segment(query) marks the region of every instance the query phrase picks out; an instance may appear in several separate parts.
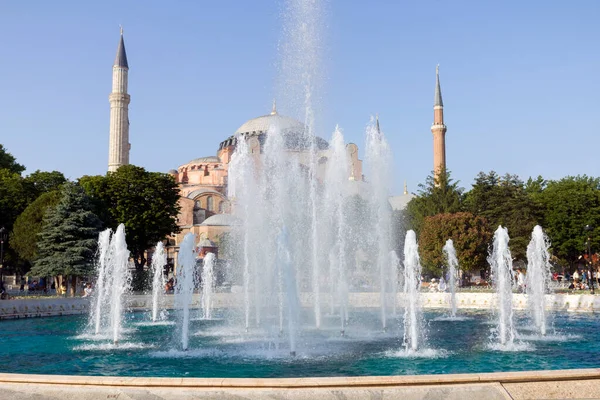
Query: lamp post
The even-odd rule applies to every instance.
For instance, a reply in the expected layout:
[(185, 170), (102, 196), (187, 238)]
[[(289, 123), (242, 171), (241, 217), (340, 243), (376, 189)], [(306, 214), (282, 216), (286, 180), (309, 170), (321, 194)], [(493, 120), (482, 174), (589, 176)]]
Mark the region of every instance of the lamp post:
[(4, 267), (3, 263), (4, 249), (4, 243), (7, 239), (7, 231), (4, 227), (0, 227), (0, 289), (4, 289), (3, 274), (3, 267)]
[(584, 229), (588, 234), (587, 241), (586, 241), (588, 256), (589, 273), (590, 291), (591, 294), (594, 294), (594, 275), (592, 261), (591, 246), (591, 242), (590, 233), (593, 229), (590, 225), (586, 225)]

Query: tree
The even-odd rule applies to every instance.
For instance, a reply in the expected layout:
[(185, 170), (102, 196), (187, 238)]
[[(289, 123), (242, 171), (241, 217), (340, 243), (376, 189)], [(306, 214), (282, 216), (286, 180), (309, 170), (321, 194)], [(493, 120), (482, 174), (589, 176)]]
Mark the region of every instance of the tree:
[(16, 219), (11, 236), (11, 246), (17, 253), (21, 259), (31, 264), (37, 258), (38, 248), (39, 234), (42, 230), (44, 218), (48, 210), (56, 206), (61, 198), (61, 193), (57, 189), (43, 194), (30, 204), (27, 207)]
[(20, 175), (26, 168), (22, 165), (17, 163), (15, 157), (8, 153), (2, 144), (0, 144), (0, 169), (6, 169), (12, 173), (18, 174)]
[(72, 183), (67, 183), (62, 187), (60, 200), (55, 208), (51, 209), (45, 216), (42, 229), (39, 235), (38, 250), (39, 257), (35, 261), (31, 273), (38, 276), (54, 276), (57, 287), (61, 285), (63, 276), (70, 275), (73, 279), (78, 276), (90, 275), (94, 269), (94, 257), (97, 245), (98, 235), (103, 224), (93, 212), (89, 198), (79, 185)]
[(459, 267), (464, 271), (476, 271), (487, 267), (486, 259), (488, 254), (487, 250), (491, 237), (486, 219), (467, 212), (460, 212), (451, 214), (440, 214), (425, 218), (419, 238), (419, 250), (424, 270), (437, 276), (441, 275), (443, 265), (447, 265), (447, 261), (442, 249), (448, 239), (452, 239), (459, 263)]
[(526, 249), (531, 237), (532, 228), (541, 222), (542, 214), (539, 202), (534, 200), (543, 188), (543, 180), (528, 181), (528, 187), (517, 175), (506, 174), (500, 177), (496, 172), (492, 171), (487, 174), (480, 172), (475, 180), (472, 189), (466, 194), (465, 203), (465, 209), (475, 215), (484, 217), (489, 223), (489, 229), (491, 233), (500, 225), (507, 227), (511, 241), (511, 255), (520, 260), (524, 260), (526, 256)]
[[(584, 175), (575, 177), (569, 176), (557, 181), (549, 181), (540, 196), (544, 211), (543, 227), (551, 240), (553, 254), (560, 258), (564, 264), (572, 264), (585, 253), (585, 242), (589, 236), (591, 240), (591, 249), (597, 251), (600, 247), (600, 178), (588, 177)], [(592, 232), (583, 231), (586, 224), (593, 228)]]
[(425, 184), (419, 184), (419, 194), (408, 203), (405, 216), (409, 228), (414, 230), (419, 234), (425, 217), (436, 215), (442, 213), (454, 213), (462, 211), (463, 193), (464, 189), (459, 187), (459, 182), (452, 180), (450, 172), (443, 169), (438, 175), (432, 174), (427, 177)]
[(8, 230), (12, 229), (14, 222), (18, 216), (27, 206), (27, 191), (22, 178), (18, 173), (12, 172), (8, 169), (0, 169), (0, 226), (4, 227)]
[(176, 220), (179, 210), (179, 187), (171, 175), (162, 173), (148, 172), (143, 168), (132, 165), (126, 165), (104, 177), (97, 176), (80, 178), (80, 182), (93, 199), (98, 213), (103, 216), (106, 225), (114, 229), (121, 223), (125, 225), (127, 243), (136, 267), (136, 273), (140, 278), (134, 277), (134, 288), (139, 289), (143, 281), (141, 277), (146, 261), (146, 251), (155, 246), (157, 242), (180, 230)]
[(30, 199), (34, 200), (42, 194), (52, 191), (59, 190), (61, 185), (65, 183), (67, 180), (61, 172), (55, 171), (49, 172), (37, 170), (24, 178), (24, 183), (30, 193)]

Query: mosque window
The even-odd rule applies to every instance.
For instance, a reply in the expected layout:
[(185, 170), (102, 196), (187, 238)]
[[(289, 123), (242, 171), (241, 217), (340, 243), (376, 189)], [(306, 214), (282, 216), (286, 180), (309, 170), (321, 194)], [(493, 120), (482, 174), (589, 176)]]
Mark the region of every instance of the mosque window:
[(213, 206), (213, 198), (212, 196), (208, 196), (207, 199), (207, 209), (212, 212), (214, 210)]
[(208, 176), (209, 175), (208, 166), (207, 164), (204, 169), (204, 176)]
[(224, 203), (223, 201), (219, 203), (218, 208), (219, 213), (223, 213), (224, 209)]

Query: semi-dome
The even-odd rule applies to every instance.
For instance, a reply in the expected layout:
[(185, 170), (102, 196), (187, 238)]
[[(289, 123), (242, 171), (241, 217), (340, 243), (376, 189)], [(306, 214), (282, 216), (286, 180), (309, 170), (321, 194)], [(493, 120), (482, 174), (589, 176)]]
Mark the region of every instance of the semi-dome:
[(208, 226), (231, 226), (237, 224), (237, 218), (236, 218), (230, 214), (216, 214), (203, 221), (201, 225)]

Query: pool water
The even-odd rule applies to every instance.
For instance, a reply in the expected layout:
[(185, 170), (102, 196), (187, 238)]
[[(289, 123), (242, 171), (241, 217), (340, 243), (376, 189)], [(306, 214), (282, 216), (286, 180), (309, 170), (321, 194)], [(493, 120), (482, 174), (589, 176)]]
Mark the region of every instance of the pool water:
[(43, 374), (179, 377), (286, 377), (430, 374), (584, 368), (600, 368), (600, 316), (595, 314), (557, 313), (552, 316), (553, 326), (546, 337), (540, 337), (531, 330), (532, 324), (525, 313), (516, 313), (517, 341), (511, 352), (498, 349), (490, 338), (494, 329), (493, 316), (486, 312), (463, 312), (460, 320), (447, 320), (442, 312), (425, 312), (428, 334), (423, 349), (415, 354), (407, 354), (402, 348), (402, 318), (390, 319), (388, 333), (377, 329), (377, 312), (362, 311), (350, 319), (344, 338), (340, 335), (338, 318), (325, 318), (324, 328), (317, 330), (306, 324), (299, 334), (296, 357), (290, 356), (286, 337), (278, 332), (251, 331), (247, 333), (236, 324), (226, 322), (227, 318), (209, 321), (199, 320), (192, 321), (190, 331), (190, 349), (185, 352), (178, 350), (179, 333), (174, 322), (177, 316), (172, 312), (170, 321), (158, 325), (149, 323), (149, 313), (128, 313), (124, 338), (118, 345), (112, 344), (108, 337), (100, 338), (86, 333), (87, 316), (71, 316), (0, 321), (0, 372)]

